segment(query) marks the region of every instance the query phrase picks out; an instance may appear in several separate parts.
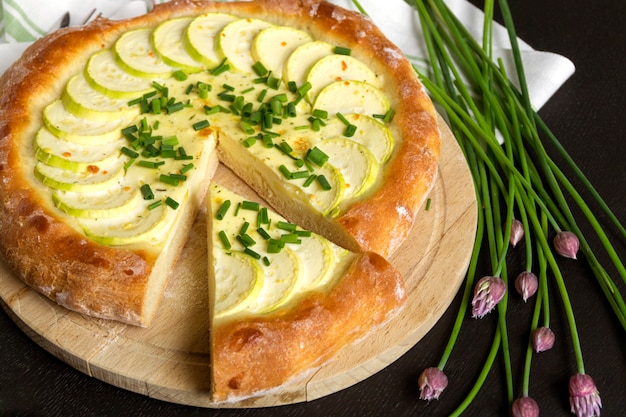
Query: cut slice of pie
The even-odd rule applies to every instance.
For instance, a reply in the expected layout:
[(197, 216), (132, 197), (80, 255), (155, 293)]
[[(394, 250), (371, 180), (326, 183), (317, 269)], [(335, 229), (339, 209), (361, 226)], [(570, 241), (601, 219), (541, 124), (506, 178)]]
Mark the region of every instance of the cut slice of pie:
[(406, 296), (402, 277), (384, 258), (372, 253), (354, 253), (339, 247), (321, 236), (301, 228), (255, 200), (250, 200), (216, 183), (210, 187), (208, 203), (210, 292), (211, 312), (213, 395), (216, 402), (233, 401), (279, 388), (328, 361), (342, 347), (361, 338), (397, 314), (403, 306)]

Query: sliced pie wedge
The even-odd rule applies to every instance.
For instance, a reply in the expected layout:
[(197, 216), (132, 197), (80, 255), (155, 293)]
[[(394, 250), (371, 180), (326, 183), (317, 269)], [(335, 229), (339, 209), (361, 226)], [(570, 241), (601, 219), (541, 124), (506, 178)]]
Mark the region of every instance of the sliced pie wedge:
[[(386, 261), (376, 254), (350, 252), (311, 232), (304, 230), (258, 202), (249, 200), (223, 186), (213, 183), (210, 188), (208, 202), (210, 294), (211, 313), (213, 395), (216, 402), (232, 401), (278, 388), (287, 382), (302, 377), (334, 356), (339, 349), (359, 339), (394, 316), (402, 309), (406, 297), (402, 276)], [(241, 279), (233, 280), (233, 274), (239, 274)], [(236, 265), (241, 271), (232, 270)]]

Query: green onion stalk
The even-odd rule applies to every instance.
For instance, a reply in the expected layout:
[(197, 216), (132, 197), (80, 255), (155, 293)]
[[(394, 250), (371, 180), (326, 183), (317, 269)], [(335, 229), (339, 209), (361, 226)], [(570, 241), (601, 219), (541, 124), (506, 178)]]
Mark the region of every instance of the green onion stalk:
[[(428, 54), (429, 69), (414, 68), (418, 76), (444, 115), (467, 161), (474, 183), (478, 207), (476, 236), (469, 264), (460, 306), (447, 344), (437, 366), (424, 370), (418, 381), (423, 399), (436, 400), (449, 383), (443, 372), (472, 303), (472, 316), (479, 319), (493, 309), (497, 311), (498, 319), (492, 343), (481, 370), (465, 399), (450, 415), (457, 416), (467, 409), (481, 388), (498, 354), (503, 358), (508, 402), (514, 416), (538, 415), (537, 403), (528, 395), (532, 356), (551, 347), (555, 337), (550, 328), (549, 283), (555, 288), (565, 311), (578, 373), (571, 377), (569, 386), (571, 411), (579, 417), (600, 415), (601, 401), (593, 380), (586, 373), (574, 314), (563, 275), (559, 269), (558, 255), (576, 259), (579, 249), (589, 264), (599, 286), (620, 324), (626, 331), (626, 305), (615, 281), (593, 251), (572, 212), (569, 201), (577, 206), (610, 260), (612, 269), (626, 284), (626, 270), (596, 215), (565, 173), (547, 153), (544, 142), (553, 146), (604, 216), (622, 239), (626, 239), (626, 230), (531, 105), (514, 24), (506, 0), (498, 0), (499, 9), (510, 38), (518, 88), (510, 79), (501, 60), (494, 60), (492, 54), (492, 31), (495, 0), (485, 0), (482, 44), (477, 41), (441, 0), (405, 0), (417, 10)], [(525, 275), (520, 274), (515, 283), (525, 300), (536, 293), (520, 389), (516, 398), (509, 352), (506, 316), (509, 294), (502, 287), (510, 288), (506, 264), (506, 255), (523, 236), (525, 246)], [(478, 261), (485, 253), (491, 264), (492, 275), (476, 281)], [(357, 0), (352, 0), (359, 10), (366, 13)]]

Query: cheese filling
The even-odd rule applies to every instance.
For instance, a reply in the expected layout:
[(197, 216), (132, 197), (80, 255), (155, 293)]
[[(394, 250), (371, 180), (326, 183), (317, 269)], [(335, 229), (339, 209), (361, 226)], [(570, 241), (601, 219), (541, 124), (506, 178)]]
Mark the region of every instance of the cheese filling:
[(214, 293), (213, 317), (218, 321), (240, 316), (250, 316), (268, 313), (295, 300), (310, 291), (326, 291), (345, 271), (355, 258), (355, 254), (341, 248), (318, 235), (301, 229), (276, 213), (248, 200), (224, 187), (213, 183), (209, 191), (210, 234), (209, 244), (212, 260), (210, 270), (213, 277), (210, 281), (215, 284)]
[[(37, 135), (35, 175), (48, 188), (54, 205), (65, 213), (78, 219), (77, 224), (88, 237), (110, 246), (147, 242), (159, 246), (176, 224), (175, 210), (204, 185), (201, 168), (217, 146), (223, 161), (250, 182), (259, 181), (278, 194), (288, 196), (321, 216), (336, 216), (371, 190), (380, 178), (381, 169), (394, 148), (394, 138), (387, 126), (393, 114), (381, 89), (385, 81), (345, 49), (312, 39), (308, 33), (254, 19), (240, 19), (220, 12), (166, 21), (155, 29), (140, 29), (125, 33), (110, 48), (92, 54), (82, 72), (70, 78), (62, 97), (44, 110), (44, 125)], [(297, 255), (283, 257), (297, 269)]]

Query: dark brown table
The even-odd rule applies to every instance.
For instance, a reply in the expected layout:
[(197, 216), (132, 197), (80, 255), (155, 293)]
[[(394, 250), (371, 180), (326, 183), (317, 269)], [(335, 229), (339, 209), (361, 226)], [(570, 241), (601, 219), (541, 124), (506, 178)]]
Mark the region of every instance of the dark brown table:
[[(490, 343), (493, 331), (492, 323), (468, 320), (446, 369), (451, 384), (438, 401), (427, 403), (418, 399), (417, 378), (423, 368), (436, 365), (451, 328), (460, 299), (458, 295), (450, 308), (428, 335), (395, 363), (361, 383), (332, 395), (309, 403), (265, 409), (227, 410), (202, 409), (163, 402), (117, 388), (80, 373), (43, 350), (23, 333), (4, 312), (0, 312), (0, 416), (268, 416), (315, 416), (376, 417), (385, 415), (402, 416), (447, 416), (462, 401), (477, 375)], [(624, 25), (626, 3), (621, 0), (599, 0), (592, 2), (577, 0), (511, 0), (510, 4), (519, 36), (536, 49), (557, 52), (570, 58), (576, 66), (576, 73), (539, 112), (622, 222), (626, 222), (626, 130), (624, 126), (626, 102), (626, 31)], [(576, 315), (587, 372), (595, 379), (603, 401), (603, 416), (626, 416), (626, 352), (625, 333), (608, 308), (592, 275), (584, 262), (564, 261), (562, 265)], [(542, 416), (569, 416), (567, 381), (576, 368), (562, 308), (556, 300), (552, 305), (552, 327), (557, 335), (557, 343), (552, 351), (536, 356), (533, 362), (530, 393), (540, 405)], [(497, 360), (477, 398), (464, 415), (485, 417), (508, 415), (501, 362)], [(514, 376), (520, 376), (528, 330), (528, 307), (516, 298), (509, 303), (509, 329)], [(622, 240), (615, 245), (622, 259), (626, 262), (626, 243)]]

